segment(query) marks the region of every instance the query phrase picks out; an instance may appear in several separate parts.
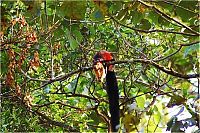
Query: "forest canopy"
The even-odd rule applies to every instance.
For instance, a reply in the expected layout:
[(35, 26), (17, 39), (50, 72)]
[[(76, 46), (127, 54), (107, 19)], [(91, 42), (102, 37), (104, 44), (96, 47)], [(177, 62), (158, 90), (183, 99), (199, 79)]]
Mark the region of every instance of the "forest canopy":
[(99, 1), (93, 0), (73, 1), (43, 0), (31, 1), (27, 0), (7, 1), (2, 0), (1, 2), (1, 12), (0, 51), (1, 71), (0, 75), (1, 83), (1, 122), (1, 132), (43, 132), (47, 131), (52, 132), (64, 131), (69, 132), (107, 132), (109, 127), (109, 121), (110, 117), (107, 93), (102, 84), (96, 80), (93, 70), (93, 57), (99, 50), (106, 50), (114, 54), (115, 60), (110, 63), (115, 65), (115, 70), (118, 82), (120, 102), (120, 126), (119, 128), (121, 132), (162, 132), (166, 131), (177, 132), (199, 132), (200, 124), (199, 125), (200, 112), (199, 81), (200, 74), (199, 70), (200, 54), (199, 49), (200, 45), (199, 36), (199, 3), (197, 0), (189, 1), (181, 0), (147, 1), (141, 0), (133, 1), (129, 0), (121, 1)]

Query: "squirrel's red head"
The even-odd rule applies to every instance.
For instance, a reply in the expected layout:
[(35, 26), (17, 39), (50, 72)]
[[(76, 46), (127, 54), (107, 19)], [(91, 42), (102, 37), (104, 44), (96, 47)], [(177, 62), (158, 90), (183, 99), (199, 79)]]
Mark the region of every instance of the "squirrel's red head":
[(107, 51), (103, 50), (98, 52), (97, 52), (93, 59), (93, 69), (95, 73), (97, 80), (103, 82), (103, 78), (104, 79), (106, 75), (106, 71), (112, 70), (113, 66), (113, 65), (106, 66), (106, 62), (113, 61), (114, 59), (112, 53), (111, 53)]

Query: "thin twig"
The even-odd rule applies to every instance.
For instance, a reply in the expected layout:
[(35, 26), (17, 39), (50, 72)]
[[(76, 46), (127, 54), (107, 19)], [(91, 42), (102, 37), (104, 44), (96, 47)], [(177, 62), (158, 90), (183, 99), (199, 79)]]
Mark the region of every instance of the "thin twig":
[(180, 51), (183, 46), (190, 46), (195, 44), (200, 43), (200, 41), (196, 41), (191, 43), (185, 44), (180, 44), (178, 50), (177, 50), (169, 55), (165, 57), (160, 57), (162, 58), (158, 57), (160, 59), (154, 59), (152, 60), (156, 62), (164, 60), (174, 55)]
[(21, 69), (21, 73), (27, 78), (32, 81), (37, 81), (44, 82), (48, 82), (50, 80), (39, 79), (30, 77), (30, 76)]
[(76, 80), (77, 80), (74, 88), (73, 93), (74, 95), (76, 92), (76, 88), (77, 90), (78, 83), (81, 73), (82, 72), (80, 72), (77, 77)]
[(164, 1), (162, 2), (166, 3), (170, 5), (174, 5), (172, 6), (178, 7), (185, 10), (195, 14), (198, 15), (198, 12), (195, 12), (191, 10), (186, 8), (173, 3), (170, 3), (174, 1)]
[(108, 101), (102, 98), (98, 98), (98, 99), (87, 95), (81, 94), (70, 94), (69, 96), (69, 93), (64, 93), (60, 92), (62, 93), (50, 93), (53, 94), (65, 94), (66, 97), (80, 97), (85, 98), (89, 100), (93, 100), (99, 102), (103, 102), (108, 103)]

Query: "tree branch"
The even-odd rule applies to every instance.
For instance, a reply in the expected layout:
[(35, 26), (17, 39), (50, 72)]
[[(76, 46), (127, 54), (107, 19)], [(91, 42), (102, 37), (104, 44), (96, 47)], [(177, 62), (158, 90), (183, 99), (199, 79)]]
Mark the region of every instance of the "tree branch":
[[(151, 65), (164, 72), (170, 75), (181, 78), (185, 79), (194, 78), (199, 78), (200, 76), (200, 74), (191, 74), (185, 75), (177, 72), (171, 69), (168, 69), (163, 66), (159, 64), (158, 64), (152, 60), (140, 59), (131, 59), (133, 60), (129, 60), (113, 61), (108, 63), (108, 65), (111, 64), (120, 64), (129, 63), (133, 64), (131, 63), (135, 63), (137, 62)], [(94, 67), (85, 67), (81, 68), (77, 70), (73, 71), (62, 76), (60, 76), (54, 79), (49, 80), (48, 82), (39, 87), (40, 88), (34, 89), (36, 90), (40, 89), (46, 86), (47, 85), (57, 81), (62, 81), (66, 79), (75, 74), (82, 72), (88, 71), (92, 69)]]
[(53, 94), (65, 94), (66, 97), (80, 97), (92, 100), (100, 102), (104, 102), (108, 103), (108, 101), (107, 101), (102, 98), (103, 99), (99, 98), (98, 99), (87, 95), (81, 94), (73, 94), (69, 95), (68, 93), (64, 93), (60, 92), (62, 93), (50, 93)]
[(20, 68), (21, 73), (27, 78), (32, 81), (39, 81), (44, 82), (48, 82), (50, 80), (46, 80), (34, 78), (31, 77), (25, 72), (21, 69)]
[(156, 11), (156, 13), (160, 15), (162, 17), (166, 18), (175, 22), (183, 27), (187, 29), (191, 32), (194, 33), (194, 34), (199, 36), (200, 34), (200, 33), (197, 32), (192, 29), (188, 26), (182, 23), (170, 16), (160, 10), (153, 5), (152, 5), (148, 3), (148, 4), (145, 2), (141, 0), (138, 0), (139, 2), (149, 8), (154, 9), (152, 10)]
[(38, 88), (34, 90), (36, 90), (40, 89), (46, 86), (47, 85), (57, 81), (62, 81), (72, 76), (73, 75), (78, 73), (87, 71), (92, 69), (92, 67), (83, 67), (85, 68), (81, 68), (77, 70), (70, 72), (64, 75), (60, 75), (53, 79), (51, 79), (47, 82)]
[(126, 60), (118, 61), (114, 61), (107, 64), (117, 64), (130, 63), (134, 63), (136, 62), (143, 63), (151, 65), (164, 72), (173, 76), (185, 79), (193, 78), (197, 78), (200, 77), (200, 74), (189, 74), (187, 75), (181, 74), (171, 69), (168, 69), (163, 66), (158, 64), (151, 60), (139, 59), (134, 59), (130, 60)]
[(173, 6), (178, 7), (187, 11), (191, 13), (193, 13), (197, 15), (198, 15), (198, 12), (195, 12), (191, 10), (181, 6), (177, 5), (174, 3), (172, 2), (174, 1), (163, 1), (163, 2)]
[(170, 31), (157, 29), (149, 30), (144, 30), (129, 26), (124, 24), (120, 22), (112, 16), (110, 16), (112, 20), (113, 20), (120, 25), (121, 25), (127, 28), (131, 29), (135, 31), (146, 33), (161, 32), (165, 33), (169, 33), (180, 34), (190, 36), (199, 36), (199, 34), (195, 34), (182, 32), (174, 31)]
[(62, 127), (66, 129), (71, 132), (80, 132), (78, 130), (70, 126), (65, 124), (66, 123), (59, 122), (51, 119), (47, 116), (37, 110), (37, 111), (34, 112), (42, 118), (42, 119), (46, 120), (47, 123), (57, 126)]
[(96, 106), (88, 108), (83, 108), (85, 109), (77, 107), (70, 105), (67, 104), (63, 102), (59, 101), (54, 101), (52, 102), (51, 102), (39, 105), (40, 104), (33, 105), (33, 107), (38, 107), (39, 108), (51, 105), (52, 104), (60, 104), (64, 106), (66, 106), (70, 108), (72, 108), (76, 110), (83, 111), (95, 110), (96, 108)]

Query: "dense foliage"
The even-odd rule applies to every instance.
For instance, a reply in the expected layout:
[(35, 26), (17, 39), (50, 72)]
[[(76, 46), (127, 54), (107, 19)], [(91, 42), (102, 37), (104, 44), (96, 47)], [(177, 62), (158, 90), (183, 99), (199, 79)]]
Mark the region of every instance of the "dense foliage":
[(0, 76), (1, 82), (1, 132), (50, 131), (55, 131), (106, 132), (109, 126), (109, 114), (107, 94), (102, 84), (96, 81), (92, 68), (93, 57), (96, 52), (103, 49), (112, 52), (115, 57), (114, 63), (120, 92), (120, 130), (124, 132), (159, 132), (163, 131), (182, 132), (198, 132), (200, 108), (199, 105), (199, 64), (200, 60), (199, 45), (199, 4), (197, 0), (189, 1), (178, 0), (174, 1), (145, 1), (141, 0), (135, 1), (55, 1), (51, 0), (41, 1), (18, 0), (16, 1), (1, 1), (1, 30), (0, 34), (1, 46), (1, 72)]

